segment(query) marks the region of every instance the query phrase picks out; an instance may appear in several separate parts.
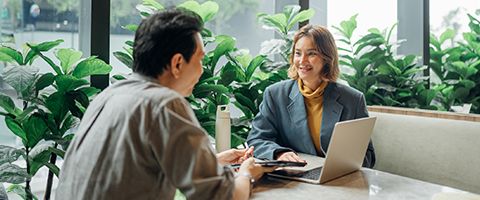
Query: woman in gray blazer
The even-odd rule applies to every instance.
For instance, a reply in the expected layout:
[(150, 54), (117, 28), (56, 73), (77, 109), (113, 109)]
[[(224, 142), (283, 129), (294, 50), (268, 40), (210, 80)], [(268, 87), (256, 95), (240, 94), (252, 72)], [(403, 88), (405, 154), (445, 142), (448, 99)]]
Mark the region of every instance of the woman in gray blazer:
[[(294, 36), (292, 55), (290, 59), (291, 66), (288, 71), (289, 75), (292, 79), (273, 84), (265, 90), (262, 104), (259, 112), (252, 123), (252, 129), (247, 139), (248, 144), (255, 147), (254, 153), (256, 157), (261, 158), (291, 161), (302, 161), (295, 152), (305, 153), (325, 157), (335, 123), (342, 121), (366, 117), (368, 116), (364, 95), (360, 92), (352, 88), (336, 82), (339, 74), (337, 46), (332, 35), (325, 27), (308, 25), (300, 29)], [(370, 140), (363, 164), (364, 167), (373, 167), (375, 163), (375, 155), (373, 145)]]

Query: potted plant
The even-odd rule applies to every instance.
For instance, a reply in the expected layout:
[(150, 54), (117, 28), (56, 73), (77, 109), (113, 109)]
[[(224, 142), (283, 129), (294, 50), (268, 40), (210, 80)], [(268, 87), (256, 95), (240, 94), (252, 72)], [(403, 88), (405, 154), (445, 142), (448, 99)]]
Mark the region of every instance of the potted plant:
[[(0, 46), (0, 61), (7, 63), (2, 75), (3, 80), (15, 90), (17, 95), (16, 99), (21, 105), (15, 104), (11, 97), (0, 93), (0, 115), (2, 115), (9, 130), (22, 141), (23, 147), (19, 149), (12, 147), (0, 145), (0, 182), (6, 182), (14, 184), (7, 189), (7, 191), (16, 193), (25, 199), (36, 199), (30, 189), (30, 181), (41, 167), (46, 166), (49, 170), (49, 175), (47, 180), (46, 193), (44, 199), (49, 199), (54, 175), (58, 176), (60, 170), (55, 164), (58, 156), (63, 157), (69, 143), (73, 137), (71, 129), (75, 127), (81, 118), (90, 101), (100, 90), (89, 86), (89, 82), (85, 79), (91, 75), (106, 74), (111, 71), (111, 66), (93, 56), (86, 58), (82, 58), (82, 53), (72, 49), (56, 49), (55, 57), (59, 61), (55, 62), (44, 54), (63, 42), (63, 40), (57, 40), (34, 44), (26, 43), (27, 48), (24, 54), (12, 48), (5, 46)], [(54, 71), (47, 73), (39, 73), (39, 68), (32, 65), (33, 61), (38, 58), (42, 58)], [(22, 157), (26, 164), (26, 169), (12, 163)], [(24, 186), (19, 184), (26, 182)]]

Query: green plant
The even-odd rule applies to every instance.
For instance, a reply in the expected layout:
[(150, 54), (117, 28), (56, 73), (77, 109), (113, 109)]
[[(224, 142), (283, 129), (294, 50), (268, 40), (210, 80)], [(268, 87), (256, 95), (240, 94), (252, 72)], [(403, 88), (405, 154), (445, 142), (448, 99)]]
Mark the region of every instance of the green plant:
[[(288, 67), (288, 60), (291, 49), (291, 35), (295, 24), (310, 19), (314, 13), (312, 9), (301, 11), (299, 6), (286, 6), (282, 13), (271, 15), (264, 13), (258, 14), (258, 20), (268, 29), (273, 29), (279, 33), (282, 38), (268, 42), (263, 48), (263, 54), (254, 56), (250, 55), (247, 51), (236, 48), (236, 42), (233, 37), (226, 35), (216, 35), (208, 29), (203, 30), (202, 35), (206, 49), (213, 49), (207, 52), (203, 61), (204, 72), (194, 89), (192, 95), (188, 98), (196, 115), (202, 126), (211, 136), (215, 136), (215, 121), (216, 109), (218, 105), (232, 104), (244, 114), (232, 121), (232, 147), (236, 147), (244, 142), (251, 128), (250, 122), (258, 112), (258, 108), (262, 100), (262, 94), (267, 86), (287, 78), (286, 68)], [(194, 11), (201, 16), (204, 23), (210, 22), (217, 14), (219, 7), (215, 2), (207, 1), (201, 4), (194, 1), (187, 1), (177, 6)], [(123, 51), (113, 53), (122, 63), (131, 68), (133, 62), (132, 55), (133, 41), (127, 41)], [(144, 0), (142, 5), (137, 7), (143, 17), (163, 9), (162, 5), (153, 0)], [(268, 58), (269, 55), (280, 55), (283, 60), (275, 62)], [(137, 25), (126, 25), (125, 29), (136, 31)], [(115, 79), (123, 79), (123, 76), (115, 75)]]
[(480, 114), (480, 40), (478, 36), (480, 35), (480, 21), (472, 15), (468, 14), (470, 31), (463, 33), (463, 41), (457, 42), (457, 46), (444, 47), (447, 41), (454, 43), (455, 31), (451, 29), (446, 30), (438, 37), (432, 34), (430, 37), (430, 56), (431, 54), (430, 66), (432, 70), (439, 79), (440, 83), (433, 83), (434, 87), (441, 91), (440, 101), (447, 110), (452, 106), (468, 103), (472, 104), (471, 112)]
[[(99, 59), (92, 57), (81, 59), (82, 53), (71, 49), (56, 49), (55, 54), (58, 64), (44, 54), (60, 44), (64, 40), (57, 40), (34, 44), (27, 43), (24, 54), (12, 48), (5, 46), (0, 46), (0, 61), (8, 63), (2, 74), (3, 81), (15, 89), (18, 101), (22, 102), (19, 107), (8, 95), (0, 94), (0, 106), (3, 110), (0, 115), (4, 116), (5, 122), (10, 131), (22, 140), (23, 148), (19, 149), (0, 145), (0, 182), (14, 183), (7, 190), (18, 194), (25, 199), (37, 199), (30, 191), (30, 180), (43, 165), (49, 169), (46, 192), (44, 199), (49, 199), (54, 173), (57, 177), (60, 169), (55, 165), (57, 156), (63, 157), (69, 143), (73, 137), (71, 130), (80, 120), (92, 97), (101, 90), (89, 86), (89, 82), (85, 78), (91, 75), (106, 74), (111, 71), (111, 66)], [(36, 58), (41, 58), (52, 68), (53, 72), (41, 74), (38, 68), (32, 64)], [(12, 163), (22, 157), (26, 163), (26, 168), (22, 168)], [(25, 182), (25, 186), (19, 184)]]
[(417, 57), (413, 55), (399, 56), (395, 55), (394, 50), (396, 44), (390, 41), (395, 25), (381, 32), (376, 28), (372, 28), (368, 30), (368, 34), (353, 42), (354, 31), (357, 27), (356, 14), (348, 20), (340, 22), (340, 27), (333, 26), (339, 33), (340, 39), (339, 40), (340, 65), (345, 69), (342, 78), (346, 80), (350, 85), (365, 94), (368, 105), (381, 105), (422, 108), (431, 109), (442, 109), (432, 105), (432, 100), (437, 96), (438, 90), (427, 89), (425, 81), (426, 77), (422, 76), (422, 71), (427, 68), (423, 66), (417, 66), (416, 62)]

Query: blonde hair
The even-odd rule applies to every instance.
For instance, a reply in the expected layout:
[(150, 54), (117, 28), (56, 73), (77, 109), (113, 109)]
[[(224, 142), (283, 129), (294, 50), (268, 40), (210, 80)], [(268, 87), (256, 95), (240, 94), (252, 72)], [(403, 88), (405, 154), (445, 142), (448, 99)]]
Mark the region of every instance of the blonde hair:
[(324, 61), (324, 65), (321, 72), (320, 76), (323, 80), (335, 82), (337, 79), (340, 73), (338, 61), (339, 60), (338, 56), (337, 47), (333, 35), (325, 27), (314, 25), (306, 25), (296, 32), (294, 36), (292, 49), (292, 53), (290, 57), (290, 66), (288, 70), (288, 76), (293, 79), (298, 79), (298, 74), (296, 66), (294, 65), (293, 58), (295, 54), (295, 46), (299, 39), (305, 37), (310, 37), (313, 41), (316, 47), (317, 51), (319, 51)]

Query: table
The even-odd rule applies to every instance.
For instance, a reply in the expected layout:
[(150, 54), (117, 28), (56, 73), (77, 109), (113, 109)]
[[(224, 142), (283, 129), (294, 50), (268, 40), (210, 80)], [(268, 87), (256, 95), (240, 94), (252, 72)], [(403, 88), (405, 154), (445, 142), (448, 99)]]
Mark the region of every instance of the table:
[(331, 181), (321, 185), (312, 184), (295, 181), (285, 180), (275, 178), (267, 176), (263, 177), (255, 186), (251, 199), (288, 200), (307, 199), (313, 199), (317, 200), (324, 199), (376, 199), (380, 200), (389, 199), (403, 199), (407, 200), (416, 199), (442, 200), (446, 199), (473, 200), (480, 200), (480, 195), (475, 194), (448, 187), (396, 175), (376, 170), (363, 168), (355, 172)]

